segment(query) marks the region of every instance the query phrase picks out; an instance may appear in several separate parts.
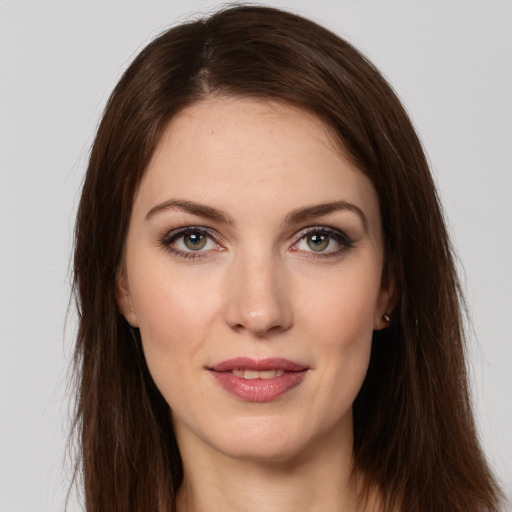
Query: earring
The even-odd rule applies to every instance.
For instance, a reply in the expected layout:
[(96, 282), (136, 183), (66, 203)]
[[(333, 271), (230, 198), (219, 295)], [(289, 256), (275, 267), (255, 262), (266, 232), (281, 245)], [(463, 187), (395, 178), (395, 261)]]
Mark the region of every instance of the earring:
[(391, 320), (389, 315), (388, 314), (384, 314), (383, 317), (383, 318), (386, 323), (390, 323), (390, 319)]

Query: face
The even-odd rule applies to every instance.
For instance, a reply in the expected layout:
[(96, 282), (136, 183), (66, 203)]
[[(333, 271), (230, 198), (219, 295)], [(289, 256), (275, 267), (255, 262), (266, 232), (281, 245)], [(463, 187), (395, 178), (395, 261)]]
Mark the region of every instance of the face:
[(382, 285), (383, 246), (378, 200), (371, 182), (344, 157), (322, 122), (306, 111), (277, 102), (249, 99), (209, 98), (181, 112), (165, 129), (136, 195), (125, 247), (125, 258), (119, 277), (118, 301), (127, 321), (140, 329), (146, 361), (155, 383), (170, 406), (180, 450), (193, 446), (234, 457), (273, 460), (287, 460), (331, 438), (352, 440), (352, 405), (367, 371), (373, 330), (384, 327), (383, 315), (389, 311), (392, 291)]

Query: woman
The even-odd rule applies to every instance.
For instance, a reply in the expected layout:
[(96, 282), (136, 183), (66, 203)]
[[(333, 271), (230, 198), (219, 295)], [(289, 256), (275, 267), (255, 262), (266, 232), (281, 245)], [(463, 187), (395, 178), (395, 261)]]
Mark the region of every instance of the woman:
[(167, 31), (145, 48), (125, 73), (110, 98), (93, 147), (79, 209), (76, 229), (75, 286), (80, 317), (76, 361), (80, 376), (76, 424), (80, 434), (87, 511), (298, 510), (353, 511), (497, 511), (499, 492), (477, 442), (467, 390), (460, 294), (450, 246), (433, 182), (418, 138), (396, 96), (377, 70), (351, 46), (312, 22), (286, 12), (262, 7), (234, 7)]

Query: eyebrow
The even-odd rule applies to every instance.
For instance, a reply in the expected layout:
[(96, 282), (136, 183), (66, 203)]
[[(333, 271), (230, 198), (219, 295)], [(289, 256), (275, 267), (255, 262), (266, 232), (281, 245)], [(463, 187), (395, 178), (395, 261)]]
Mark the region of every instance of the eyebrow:
[(289, 224), (297, 224), (313, 218), (320, 217), (339, 211), (348, 210), (356, 214), (360, 219), (363, 225), (365, 232), (368, 233), (368, 221), (367, 217), (362, 209), (355, 205), (346, 201), (341, 200), (339, 201), (331, 202), (298, 209), (292, 211), (285, 217), (285, 222)]
[(146, 220), (148, 220), (158, 213), (172, 209), (178, 209), (191, 214), (227, 224), (233, 224), (233, 221), (228, 214), (216, 208), (204, 205), (196, 202), (185, 200), (173, 199), (157, 205), (150, 209), (146, 216)]
[[(338, 211), (347, 210), (351, 211), (358, 215), (363, 225), (365, 232), (368, 232), (368, 220), (362, 209), (355, 205), (346, 201), (341, 200), (297, 209), (288, 213), (285, 218), (285, 224), (298, 224), (307, 220), (331, 214)], [(159, 213), (172, 209), (177, 209), (198, 216), (226, 224), (232, 224), (234, 223), (230, 216), (225, 212), (216, 208), (192, 201), (175, 199), (172, 199), (152, 207), (146, 215), (146, 221)]]

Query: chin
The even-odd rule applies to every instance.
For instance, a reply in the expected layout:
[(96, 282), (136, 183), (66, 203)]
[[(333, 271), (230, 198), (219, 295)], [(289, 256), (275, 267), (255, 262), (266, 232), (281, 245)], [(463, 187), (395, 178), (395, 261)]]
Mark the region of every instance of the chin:
[(319, 453), (325, 443), (329, 444), (334, 437), (342, 436), (345, 440), (352, 435), (351, 422), (348, 433), (339, 422), (335, 425), (325, 425), (324, 429), (315, 430), (310, 428), (312, 423), (306, 428), (307, 422), (297, 420), (280, 421), (276, 418), (250, 419), (245, 418), (233, 423), (233, 427), (222, 431), (216, 440), (211, 439), (212, 446), (228, 457), (239, 460), (244, 460), (272, 464), (297, 463)]
[(225, 456), (238, 460), (245, 460), (269, 465), (289, 463), (304, 454), (307, 450), (303, 443), (292, 440), (288, 438), (284, 439), (278, 436), (265, 442), (261, 439), (238, 439), (228, 444), (219, 447)]

